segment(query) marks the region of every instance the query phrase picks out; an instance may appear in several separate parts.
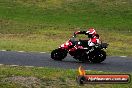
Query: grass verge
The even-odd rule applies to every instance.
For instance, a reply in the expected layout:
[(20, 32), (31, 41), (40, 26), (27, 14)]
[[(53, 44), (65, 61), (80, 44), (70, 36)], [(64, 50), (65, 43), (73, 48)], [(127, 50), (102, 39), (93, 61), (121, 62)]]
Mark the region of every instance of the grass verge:
[[(21, 66), (17, 67), (7, 66), (9, 65), (3, 65), (5, 66), (0, 66), (0, 88), (33, 88), (31, 87), (36, 88), (92, 88), (90, 87), (95, 88), (131, 88), (132, 86), (132, 82), (131, 82), (128, 84), (87, 84), (83, 86), (78, 85), (76, 81), (76, 78), (78, 74), (78, 71), (76, 70), (59, 69), (43, 67), (25, 67)], [(116, 74), (118, 73), (107, 72), (89, 71), (85, 72), (88, 74)], [(130, 74), (132, 75), (131, 72)]]

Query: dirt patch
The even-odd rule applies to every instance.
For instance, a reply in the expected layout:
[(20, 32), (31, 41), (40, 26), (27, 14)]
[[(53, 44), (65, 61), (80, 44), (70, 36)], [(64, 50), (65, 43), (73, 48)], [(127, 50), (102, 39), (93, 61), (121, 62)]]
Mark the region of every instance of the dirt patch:
[(40, 88), (41, 84), (41, 80), (35, 77), (24, 77), (20, 76), (17, 76), (13, 77), (9, 77), (2, 80), (4, 82), (14, 83), (20, 85), (24, 87), (33, 88)]

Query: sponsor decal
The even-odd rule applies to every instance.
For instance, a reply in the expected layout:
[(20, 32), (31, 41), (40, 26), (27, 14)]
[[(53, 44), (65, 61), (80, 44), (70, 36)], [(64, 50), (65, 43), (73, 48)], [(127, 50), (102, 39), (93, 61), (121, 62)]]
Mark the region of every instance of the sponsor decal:
[(129, 78), (131, 78), (129, 74), (86, 74), (85, 69), (84, 71), (84, 67), (83, 69), (81, 65), (78, 70), (79, 72), (79, 74), (77, 78), (77, 82), (80, 84), (84, 84), (95, 83), (111, 83), (109, 84), (114, 83), (129, 83), (131, 79)]

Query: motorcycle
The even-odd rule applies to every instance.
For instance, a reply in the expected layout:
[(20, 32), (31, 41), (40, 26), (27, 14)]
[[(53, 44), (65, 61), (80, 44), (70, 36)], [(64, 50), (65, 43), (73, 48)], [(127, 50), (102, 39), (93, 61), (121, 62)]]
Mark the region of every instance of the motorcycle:
[(104, 49), (107, 49), (108, 45), (108, 43), (103, 43), (101, 42), (100, 44), (96, 44), (96, 45), (92, 47), (93, 48), (89, 50), (88, 41), (89, 40), (81, 40), (83, 39), (76, 40), (76, 34), (74, 33), (73, 37), (68, 40), (68, 41), (63, 44), (58, 48), (52, 51), (51, 54), (51, 58), (55, 60), (60, 61), (64, 59), (67, 55), (68, 53), (74, 58), (79, 61), (84, 62), (99, 63), (103, 62), (106, 58), (106, 51), (105, 53)]

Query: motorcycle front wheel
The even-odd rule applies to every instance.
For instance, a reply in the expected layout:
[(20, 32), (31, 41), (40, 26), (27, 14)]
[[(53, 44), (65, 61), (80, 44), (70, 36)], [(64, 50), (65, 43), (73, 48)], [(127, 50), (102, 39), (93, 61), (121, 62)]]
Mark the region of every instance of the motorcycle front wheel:
[(66, 57), (67, 55), (67, 51), (65, 50), (56, 49), (52, 51), (51, 54), (51, 58), (55, 60), (60, 61)]

